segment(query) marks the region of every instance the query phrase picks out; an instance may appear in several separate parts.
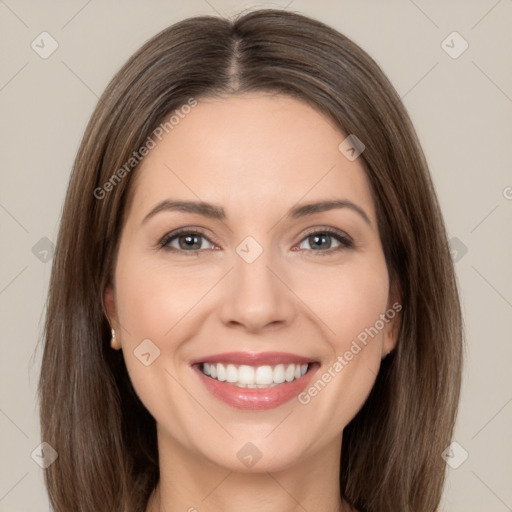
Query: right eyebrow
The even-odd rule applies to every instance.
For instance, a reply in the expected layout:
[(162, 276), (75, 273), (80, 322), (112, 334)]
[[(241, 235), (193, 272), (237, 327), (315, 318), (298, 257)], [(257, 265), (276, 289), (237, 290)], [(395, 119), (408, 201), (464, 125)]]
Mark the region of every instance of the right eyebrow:
[(144, 218), (142, 222), (143, 223), (147, 222), (152, 217), (158, 213), (164, 211), (179, 211), (189, 213), (193, 213), (220, 220), (224, 220), (226, 216), (224, 209), (221, 207), (204, 202), (188, 201), (181, 201), (163, 200), (156, 205)]

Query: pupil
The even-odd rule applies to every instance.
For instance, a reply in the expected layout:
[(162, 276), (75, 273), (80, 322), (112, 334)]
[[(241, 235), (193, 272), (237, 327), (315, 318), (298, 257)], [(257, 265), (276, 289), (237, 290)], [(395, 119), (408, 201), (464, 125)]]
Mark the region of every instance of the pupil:
[[(180, 237), (180, 242), (184, 240), (184, 244), (179, 244), (186, 247), (187, 248), (200, 248), (200, 241), (199, 244), (197, 241), (199, 237), (196, 235), (184, 235)], [(194, 245), (198, 245), (199, 247), (193, 247)]]
[(327, 248), (330, 248), (330, 236), (325, 234), (318, 234), (310, 236), (310, 243), (314, 249), (314, 244), (321, 245), (323, 242), (323, 246)]

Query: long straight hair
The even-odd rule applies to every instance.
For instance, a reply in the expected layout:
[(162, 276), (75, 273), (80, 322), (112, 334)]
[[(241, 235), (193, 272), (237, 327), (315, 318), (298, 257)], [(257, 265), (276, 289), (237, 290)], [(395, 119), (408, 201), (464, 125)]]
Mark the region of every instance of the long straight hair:
[[(340, 495), (362, 512), (428, 512), (437, 510), (444, 484), (445, 464), (441, 455), (451, 439), (460, 392), (463, 328), (458, 292), (444, 224), (427, 164), (407, 113), (397, 93), (376, 63), (355, 43), (329, 26), (301, 14), (265, 9), (247, 13), (231, 20), (208, 16), (190, 17), (165, 29), (142, 46), (111, 80), (93, 113), (76, 156), (64, 205), (50, 282), (39, 390), (42, 439), (58, 451), (58, 458), (45, 472), (45, 483), (55, 512), (143, 512), (159, 477), (155, 421), (138, 398), (132, 386), (121, 353), (110, 348), (110, 332), (102, 296), (107, 284), (112, 281), (118, 245), (136, 165), (126, 172), (126, 164), (168, 115), (194, 98), (261, 91), (288, 95), (307, 103), (335, 122), (343, 133), (356, 135), (367, 147), (361, 155), (376, 206), (379, 232), (390, 277), (400, 287), (403, 310), (397, 348), (384, 360), (374, 386), (362, 408), (344, 430), (340, 468)], [(123, 165), (126, 173), (110, 187), (104, 186)]]

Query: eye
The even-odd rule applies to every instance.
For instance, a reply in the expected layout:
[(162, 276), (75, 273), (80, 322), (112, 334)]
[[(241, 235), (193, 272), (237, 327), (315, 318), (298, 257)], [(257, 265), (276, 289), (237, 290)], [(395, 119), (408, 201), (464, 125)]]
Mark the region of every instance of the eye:
[[(352, 247), (353, 243), (349, 238), (340, 232), (330, 229), (323, 229), (325, 230), (311, 232), (306, 236), (298, 247), (301, 249), (308, 249), (320, 252), (332, 252)], [(310, 247), (302, 247), (307, 243)]]
[[(166, 234), (159, 243), (160, 247), (167, 250), (182, 252), (186, 252), (194, 254), (202, 250), (217, 248), (204, 233), (198, 230), (184, 229)], [(298, 249), (314, 251), (318, 253), (329, 253), (353, 247), (353, 243), (351, 239), (343, 233), (330, 228), (310, 232), (299, 245)], [(303, 245), (308, 243), (309, 247)]]
[(195, 252), (204, 249), (211, 249), (213, 245), (204, 234), (199, 231), (185, 230), (180, 230), (180, 231), (167, 234), (160, 242), (160, 246), (163, 248), (174, 250), (189, 252)]

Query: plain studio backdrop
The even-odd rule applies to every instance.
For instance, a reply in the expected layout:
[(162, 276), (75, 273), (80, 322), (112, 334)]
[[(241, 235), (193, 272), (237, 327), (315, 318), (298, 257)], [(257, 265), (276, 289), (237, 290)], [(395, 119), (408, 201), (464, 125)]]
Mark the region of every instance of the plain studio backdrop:
[(70, 171), (82, 134), (100, 94), (118, 69), (141, 44), (170, 24), (193, 15), (233, 15), (241, 10), (269, 7), (291, 10), (317, 18), (350, 37), (375, 59), (395, 86), (411, 116), (427, 158), (448, 229), (461, 294), (467, 340), (462, 396), (453, 445), (447, 454), (448, 480), (441, 510), (453, 512), (512, 511), (512, 375), (509, 368), (512, 362), (512, 64), (512, 0), (444, 1), (409, 0), (373, 1), (341, 0), (287, 0), (259, 3), (232, 0), (150, 1), (76, 0), (56, 1), (0, 0), (0, 158), (0, 225), (1, 247), (0, 281), (1, 343), (0, 372), (0, 512), (46, 512), (50, 509), (43, 483), (43, 469), (36, 463), (40, 440), (36, 392), (41, 353), (36, 345), (42, 329), (53, 247)]

